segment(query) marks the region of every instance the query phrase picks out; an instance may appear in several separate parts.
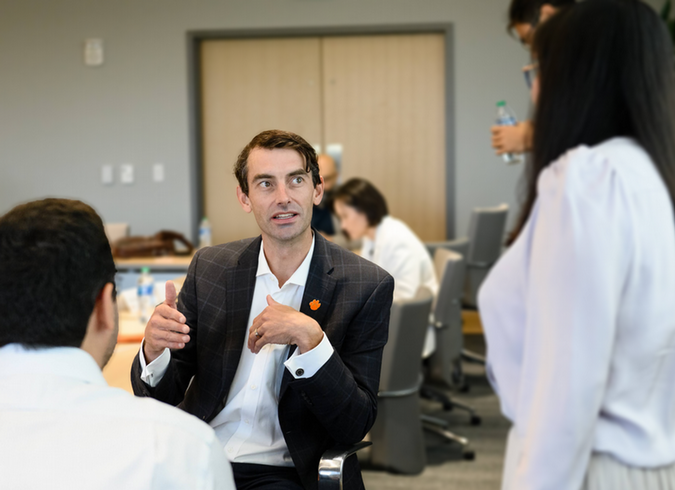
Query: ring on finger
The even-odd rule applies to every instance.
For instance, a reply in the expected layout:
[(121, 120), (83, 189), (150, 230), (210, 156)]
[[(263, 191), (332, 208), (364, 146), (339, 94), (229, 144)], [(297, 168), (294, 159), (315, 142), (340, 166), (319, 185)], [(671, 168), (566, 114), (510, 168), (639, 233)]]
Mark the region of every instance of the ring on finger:
[(256, 337), (261, 337), (261, 335), (259, 334), (257, 329), (255, 329), (254, 333)]

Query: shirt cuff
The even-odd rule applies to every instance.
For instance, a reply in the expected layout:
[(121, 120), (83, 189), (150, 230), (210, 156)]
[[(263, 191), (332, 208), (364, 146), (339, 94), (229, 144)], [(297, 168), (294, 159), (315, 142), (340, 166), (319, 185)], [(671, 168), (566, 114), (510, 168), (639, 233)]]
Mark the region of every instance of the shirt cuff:
[(140, 345), (139, 360), (141, 368), (141, 380), (151, 387), (156, 387), (163, 377), (169, 365), (171, 357), (169, 348), (165, 348), (164, 352), (149, 364), (147, 364), (143, 352), (144, 338)]
[(292, 356), (284, 363), (286, 367), (296, 379), (310, 378), (326, 363), (333, 353), (334, 349), (324, 332), (322, 340), (317, 346), (303, 354), (299, 354), (299, 349), (296, 349)]

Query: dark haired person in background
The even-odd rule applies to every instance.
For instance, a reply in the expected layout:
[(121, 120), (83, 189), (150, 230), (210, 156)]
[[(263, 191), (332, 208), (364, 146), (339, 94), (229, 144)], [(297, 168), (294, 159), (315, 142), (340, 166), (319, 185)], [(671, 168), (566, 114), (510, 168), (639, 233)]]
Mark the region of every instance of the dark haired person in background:
[(100, 372), (113, 353), (118, 331), (114, 279), (116, 270), (101, 220), (92, 208), (78, 201), (48, 199), (18, 206), (0, 219), (0, 487), (10, 489), (87, 489), (234, 489), (230, 466), (212, 429), (202, 422), (159, 402), (138, 399), (121, 390), (109, 388)]
[(393, 276), (395, 282), (394, 299), (408, 299), (414, 297), (421, 286), (427, 287), (433, 294), (437, 293), (438, 285), (431, 259), (425, 246), (410, 228), (403, 222), (388, 215), (388, 209), (384, 197), (371, 183), (363, 179), (352, 178), (334, 192), (333, 203), (335, 212), (340, 220), (341, 227), (352, 240), (363, 239), (361, 255), (383, 268)]
[(339, 176), (335, 161), (330, 155), (324, 154), (319, 154), (317, 160), (324, 183), (324, 193), (321, 202), (313, 207), (312, 220), (311, 224), (313, 228), (327, 237), (333, 237), (336, 233), (333, 216), (330, 207), (333, 192), (336, 187)]
[(488, 346), (488, 372), (506, 417), (511, 421), (502, 489), (643, 490), (675, 488), (675, 400), (673, 393), (675, 374), (675, 220), (675, 79), (672, 44), (665, 25), (650, 6), (636, 0), (587, 0), (556, 14), (537, 30), (532, 48), (540, 69), (531, 89), (536, 108), (533, 158), (526, 170), (527, 194), (512, 245), (493, 268), (479, 293), (479, 305)]
[[(317, 489), (318, 463), (323, 452), (337, 444), (354, 444), (364, 437), (375, 421), (382, 351), (386, 342), (394, 282), (384, 270), (323, 238), (310, 227), (313, 205), (321, 201), (323, 186), (315, 151), (302, 137), (289, 132), (274, 130), (260, 133), (242, 150), (235, 165), (238, 201), (246, 212), (253, 213), (262, 233), (258, 237), (201, 249), (192, 260), (176, 309), (174, 288), (169, 280), (166, 303), (157, 307), (147, 326), (142, 347), (132, 367), (132, 384), (137, 395), (150, 396), (180, 407), (213, 426), (231, 461), (237, 489)], [(345, 490), (364, 488), (356, 458), (347, 460)]]
[[(509, 22), (507, 28), (509, 32), (514, 32), (522, 44), (529, 49), (537, 26), (557, 12), (560, 8), (574, 4), (576, 0), (512, 0), (509, 9)], [(531, 121), (525, 119), (514, 126), (495, 126), (491, 127), (492, 137), (492, 146), (496, 151), (497, 156), (506, 153), (522, 153), (531, 150), (533, 126)]]

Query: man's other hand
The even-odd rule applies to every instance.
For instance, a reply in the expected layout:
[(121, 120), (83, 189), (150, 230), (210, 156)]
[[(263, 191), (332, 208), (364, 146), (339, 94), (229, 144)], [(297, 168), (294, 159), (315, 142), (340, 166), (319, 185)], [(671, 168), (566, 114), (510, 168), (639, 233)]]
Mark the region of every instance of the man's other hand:
[(166, 298), (164, 302), (155, 308), (154, 312), (147, 324), (145, 329), (144, 352), (145, 359), (148, 364), (161, 355), (165, 348), (176, 349), (180, 349), (184, 348), (186, 343), (190, 341), (189, 333), (191, 329), (185, 324), (186, 318), (177, 310), (176, 303), (177, 294), (173, 281), (167, 281), (165, 286)]
[(301, 355), (314, 348), (321, 342), (324, 334), (318, 323), (312, 318), (289, 307), (276, 302), (269, 294), (267, 300), (268, 306), (255, 318), (249, 331), (248, 347), (255, 355), (267, 344), (297, 345)]

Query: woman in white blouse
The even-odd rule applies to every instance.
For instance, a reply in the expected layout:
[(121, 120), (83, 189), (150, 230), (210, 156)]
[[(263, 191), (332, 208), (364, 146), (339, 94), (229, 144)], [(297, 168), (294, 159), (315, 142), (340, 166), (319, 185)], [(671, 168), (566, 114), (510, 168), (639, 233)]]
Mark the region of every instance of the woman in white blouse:
[(369, 182), (363, 179), (354, 178), (348, 181), (336, 190), (332, 202), (335, 213), (340, 220), (341, 227), (351, 240), (363, 239), (361, 255), (386, 270), (395, 280), (394, 300), (413, 298), (422, 285), (436, 295), (438, 285), (431, 259), (425, 246), (408, 226), (401, 221), (388, 215), (387, 203), (381, 193)]
[(556, 15), (538, 28), (533, 49), (539, 65), (531, 90), (536, 104), (533, 160), (526, 172), (528, 192), (512, 246), (493, 269), (480, 291), (479, 304), (488, 346), (488, 375), (500, 398), (503, 413), (514, 423), (509, 435), (502, 488), (524, 490), (578, 489), (642, 490), (675, 488), (675, 220), (673, 209), (675, 190), (675, 81), (672, 45), (664, 24), (650, 7), (636, 0), (586, 0)]

